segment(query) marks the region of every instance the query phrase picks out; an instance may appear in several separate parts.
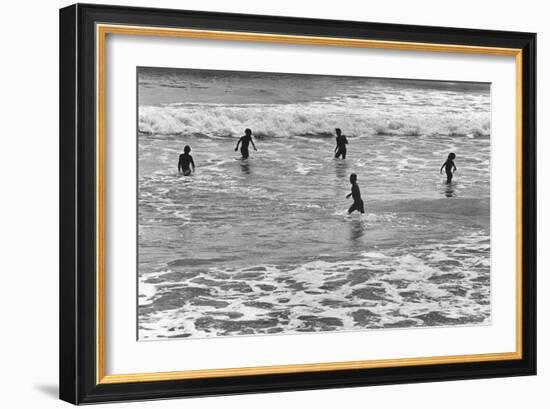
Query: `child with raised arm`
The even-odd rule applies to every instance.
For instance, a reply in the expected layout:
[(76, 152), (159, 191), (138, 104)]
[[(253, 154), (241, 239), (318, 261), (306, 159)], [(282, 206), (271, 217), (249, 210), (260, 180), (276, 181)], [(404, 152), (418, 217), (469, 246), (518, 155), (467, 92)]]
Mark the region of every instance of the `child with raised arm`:
[(353, 173), (350, 176), (350, 182), (352, 186), (351, 191), (345, 198), (353, 197), (354, 202), (348, 210), (348, 214), (350, 214), (356, 210), (361, 213), (365, 213), (364, 208), (364, 204), (361, 195), (359, 187), (357, 183), (357, 175)]
[(447, 179), (446, 183), (449, 184), (451, 183), (453, 176), (453, 171), (454, 173), (457, 169), (454, 163), (454, 160), (456, 156), (454, 153), (450, 153), (447, 159), (443, 164), (440, 169), (440, 175), (442, 172), (443, 168), (445, 168)]
[(252, 132), (249, 128), (245, 129), (245, 135), (240, 138), (235, 149), (236, 152), (239, 148), (239, 144), (241, 144), (241, 149), (242, 159), (246, 159), (250, 156), (249, 155), (248, 147), (251, 142), (252, 145), (254, 150), (257, 151), (251, 136)]
[(339, 158), (341, 155), (343, 160), (346, 158), (347, 149), (346, 145), (348, 144), (347, 138), (343, 135), (341, 133), (341, 129), (336, 127), (335, 132), (337, 136), (336, 139), (336, 146), (334, 150), (335, 154), (335, 158)]
[(189, 153), (191, 150), (190, 146), (186, 145), (184, 148), (184, 153), (179, 156), (178, 167), (178, 172), (182, 172), (184, 176), (188, 176), (191, 174), (191, 170), (190, 166), (192, 166), (193, 172), (195, 171), (195, 165), (193, 159), (193, 158)]

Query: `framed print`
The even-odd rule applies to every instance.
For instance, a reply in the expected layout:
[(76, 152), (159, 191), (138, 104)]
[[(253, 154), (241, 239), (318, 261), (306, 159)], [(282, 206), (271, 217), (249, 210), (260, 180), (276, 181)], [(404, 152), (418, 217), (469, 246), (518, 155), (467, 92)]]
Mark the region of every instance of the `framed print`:
[(74, 5), (60, 10), (60, 398), (75, 404), (99, 402), (297, 390), (536, 374), (536, 323), (535, 34), (526, 33), (108, 6)]

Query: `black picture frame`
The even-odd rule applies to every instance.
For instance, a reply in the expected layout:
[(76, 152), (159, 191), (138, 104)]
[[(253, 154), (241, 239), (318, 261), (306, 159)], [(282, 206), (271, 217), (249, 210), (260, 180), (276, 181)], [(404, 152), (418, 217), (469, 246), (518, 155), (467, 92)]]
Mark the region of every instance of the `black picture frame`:
[[(527, 375), (536, 375), (536, 86), (536, 34), (531, 33), (388, 24), (174, 10), (76, 4), (60, 10), (60, 287), (60, 399), (76, 404), (118, 401), (300, 390)], [(312, 372), (103, 384), (97, 382), (96, 324), (97, 320), (96, 253), (96, 73), (96, 23), (106, 23), (145, 26), (170, 27), (307, 36), (491, 47), (516, 48), (522, 50), (522, 184), (523, 188), (522, 205), (522, 342), (521, 359), (497, 361), (458, 363)]]

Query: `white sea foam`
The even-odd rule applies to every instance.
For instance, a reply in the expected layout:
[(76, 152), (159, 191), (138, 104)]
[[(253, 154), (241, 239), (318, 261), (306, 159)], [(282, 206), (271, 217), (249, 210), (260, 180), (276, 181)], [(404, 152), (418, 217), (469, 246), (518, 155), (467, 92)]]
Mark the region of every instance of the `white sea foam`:
[[(191, 276), (183, 282), (174, 273), (165, 271), (142, 278), (140, 286), (140, 306), (153, 308), (148, 319), (144, 319), (142, 325), (148, 328), (140, 331), (143, 339), (176, 336), (209, 337), (223, 335), (238, 335), (244, 328), (251, 333), (298, 332), (305, 330), (351, 330), (397, 326), (428, 326), (463, 323), (487, 323), (490, 307), (478, 294), (488, 294), (489, 288), (480, 284), (478, 280), (488, 278), (488, 266), (470, 267), (479, 258), (461, 250), (465, 241), (469, 249), (482, 250), (477, 244), (488, 239), (481, 235), (472, 235), (468, 238), (460, 237), (450, 243), (422, 246), (408, 254), (402, 254), (400, 249), (366, 252), (358, 259), (337, 262), (318, 260), (282, 269), (273, 265), (259, 265), (242, 269), (226, 270), (214, 268)], [(179, 304), (171, 303), (159, 308), (154, 307), (159, 298), (186, 288), (193, 288), (204, 300), (202, 305), (191, 298)], [(438, 267), (444, 256), (445, 261), (456, 267), (451, 273), (438, 271)], [(172, 276), (173, 282), (162, 277)]]
[(361, 136), (367, 134), (392, 135), (441, 135), (485, 137), (489, 136), (490, 128), (488, 112), (464, 112), (451, 116), (441, 117), (439, 112), (429, 111), (425, 113), (417, 112), (413, 115), (402, 112), (400, 121), (391, 120), (395, 114), (386, 110), (363, 110), (348, 106), (344, 107), (310, 103), (310, 104), (259, 105), (176, 104), (163, 106), (139, 106), (139, 131), (151, 135), (190, 135), (197, 134), (215, 137), (237, 136), (246, 128), (252, 128), (255, 135), (259, 136), (280, 137), (303, 135), (331, 136), (335, 127), (344, 126), (345, 133), (350, 136)]

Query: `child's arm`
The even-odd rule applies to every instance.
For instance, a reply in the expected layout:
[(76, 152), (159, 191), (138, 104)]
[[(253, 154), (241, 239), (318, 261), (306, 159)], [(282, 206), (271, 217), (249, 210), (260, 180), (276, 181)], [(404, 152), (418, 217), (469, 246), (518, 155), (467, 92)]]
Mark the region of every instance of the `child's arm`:
[(457, 169), (457, 168), (454, 163), (453, 161), (453, 167), (455, 173)]
[(447, 162), (443, 163), (443, 164), (440, 169), (440, 174), (441, 174), (443, 169), (445, 166)]
[(181, 155), (180, 155), (178, 163), (178, 174), (182, 169), (183, 165), (182, 163), (182, 159)]
[(241, 142), (242, 138), (240, 138), (235, 148), (235, 151), (237, 151), (239, 147), (239, 145)]
[(193, 168), (193, 172), (195, 172), (195, 166), (193, 158), (191, 156), (190, 160), (190, 164), (191, 164)]
[(257, 151), (256, 147), (252, 139), (252, 137), (250, 137), (250, 141), (252, 145), (254, 150)]

